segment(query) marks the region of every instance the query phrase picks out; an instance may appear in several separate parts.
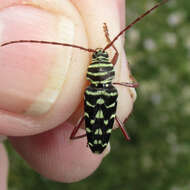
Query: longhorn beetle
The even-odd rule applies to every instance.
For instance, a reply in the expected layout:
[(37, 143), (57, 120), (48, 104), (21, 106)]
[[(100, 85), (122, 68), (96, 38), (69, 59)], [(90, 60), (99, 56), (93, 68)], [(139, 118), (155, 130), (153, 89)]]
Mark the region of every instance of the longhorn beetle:
[[(127, 87), (137, 87), (137, 83), (130, 82), (112, 83), (115, 74), (114, 69), (114, 65), (116, 64), (119, 54), (114, 44), (114, 43), (121, 35), (144, 17), (157, 8), (169, 0), (163, 0), (157, 4), (153, 7), (137, 18), (130, 24), (126, 27), (118, 34), (117, 34), (113, 40), (110, 40), (106, 23), (105, 22), (103, 26), (106, 39), (108, 43), (104, 48), (93, 49), (87, 48), (82, 47), (78, 45), (70, 44), (55, 42), (44, 41), (30, 40), (25, 40), (11, 41), (3, 44), (0, 46), (4, 46), (15, 43), (35, 43), (50, 44), (55, 45), (66, 46), (74, 48), (78, 48), (85, 51), (92, 52), (92, 63), (88, 66), (87, 77), (91, 84), (86, 88), (84, 95), (84, 116), (81, 118), (71, 134), (70, 139), (76, 139), (81, 138), (87, 136), (88, 145), (93, 153), (101, 154), (108, 145), (114, 122), (115, 119), (123, 133), (123, 134), (128, 141), (130, 139), (127, 133), (124, 129), (124, 125), (119, 119), (116, 115), (117, 100), (118, 94), (117, 89), (112, 85), (121, 85)], [(77, 131), (85, 119), (86, 134), (76, 136)], [(114, 49), (115, 53), (111, 61), (109, 61), (109, 56), (106, 50), (111, 47)]]

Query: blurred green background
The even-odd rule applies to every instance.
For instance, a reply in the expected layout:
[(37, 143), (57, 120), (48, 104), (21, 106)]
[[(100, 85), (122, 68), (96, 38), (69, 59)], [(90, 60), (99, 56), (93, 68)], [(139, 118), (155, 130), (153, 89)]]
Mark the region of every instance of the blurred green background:
[[(190, 65), (189, 61), (190, 57), (190, 0), (170, 0), (169, 2), (147, 17), (126, 33), (126, 48), (128, 59), (131, 65), (132, 71), (140, 85), (137, 91), (138, 96), (134, 110), (127, 124), (127, 128), (133, 141), (127, 143), (119, 130), (114, 131), (111, 139), (112, 149), (111, 153), (106, 157), (100, 167), (93, 175), (78, 183), (68, 184), (53, 182), (44, 178), (32, 170), (11, 147), (8, 143), (6, 144), (11, 162), (9, 180), (9, 190), (39, 190), (43, 189), (48, 190), (60, 190), (64, 189), (71, 190), (80, 189), (85, 190), (89, 189), (94, 190), (110, 190), (114, 189), (125, 190), (190, 190), (190, 130), (189, 126), (190, 120)], [(129, 23), (146, 10), (154, 5), (157, 1), (149, 0), (127, 0), (127, 23)]]

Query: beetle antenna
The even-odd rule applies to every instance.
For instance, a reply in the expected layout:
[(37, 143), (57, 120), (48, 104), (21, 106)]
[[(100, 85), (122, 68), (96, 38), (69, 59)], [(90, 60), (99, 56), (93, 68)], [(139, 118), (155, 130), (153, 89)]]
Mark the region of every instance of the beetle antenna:
[(91, 52), (95, 52), (95, 50), (93, 49), (88, 48), (84, 48), (84, 47), (72, 44), (62, 43), (56, 42), (46, 41), (30, 40), (18, 40), (14, 41), (11, 41), (1, 44), (1, 46), (6, 46), (11, 44), (20, 43), (35, 43), (44, 44), (48, 44), (60, 46), (64, 46), (76, 48), (86, 51)]
[(170, 0), (162, 0), (161, 2), (157, 4), (153, 7), (137, 18), (131, 23), (128, 25), (116, 36), (115, 37), (110, 43), (108, 43), (104, 49), (105, 50), (112, 46), (115, 41), (126, 31), (129, 29), (143, 18), (154, 10), (160, 6), (164, 4), (168, 1)]

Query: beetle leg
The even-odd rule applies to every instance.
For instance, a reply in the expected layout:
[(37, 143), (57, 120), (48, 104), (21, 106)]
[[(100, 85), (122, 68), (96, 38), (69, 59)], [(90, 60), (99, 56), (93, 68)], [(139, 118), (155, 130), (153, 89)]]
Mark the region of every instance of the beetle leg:
[(130, 138), (127, 132), (124, 127), (124, 125), (117, 116), (117, 114), (115, 118), (116, 120), (116, 121), (118, 124), (123, 134), (127, 141), (131, 140), (130, 139)]
[[(112, 44), (113, 49), (115, 50), (115, 54), (111, 61), (111, 62), (114, 66), (117, 62), (119, 54), (117, 49), (116, 48), (114, 44)], [(108, 28), (106, 23), (104, 23), (103, 27), (106, 39), (107, 39), (108, 45), (111, 41), (109, 37)]]
[(86, 136), (86, 134), (81, 135), (77, 136), (75, 136), (79, 129), (84, 120), (84, 117), (81, 117), (78, 123), (73, 130), (71, 134), (70, 139), (73, 139), (71, 140), (82, 138)]
[(117, 85), (119, 85), (127, 87), (137, 88), (139, 85), (137, 82), (115, 82), (112, 84)]

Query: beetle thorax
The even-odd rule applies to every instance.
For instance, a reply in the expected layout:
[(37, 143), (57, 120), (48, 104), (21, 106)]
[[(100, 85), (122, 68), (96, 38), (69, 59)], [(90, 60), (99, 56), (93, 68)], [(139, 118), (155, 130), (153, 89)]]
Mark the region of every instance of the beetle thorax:
[(106, 52), (102, 49), (97, 49), (95, 53), (93, 53), (92, 58), (92, 62), (88, 67), (87, 78), (92, 84), (97, 86), (107, 84), (111, 84), (112, 81), (115, 75), (114, 68), (113, 69), (113, 65), (110, 61), (109, 63), (109, 57), (107, 52)]

